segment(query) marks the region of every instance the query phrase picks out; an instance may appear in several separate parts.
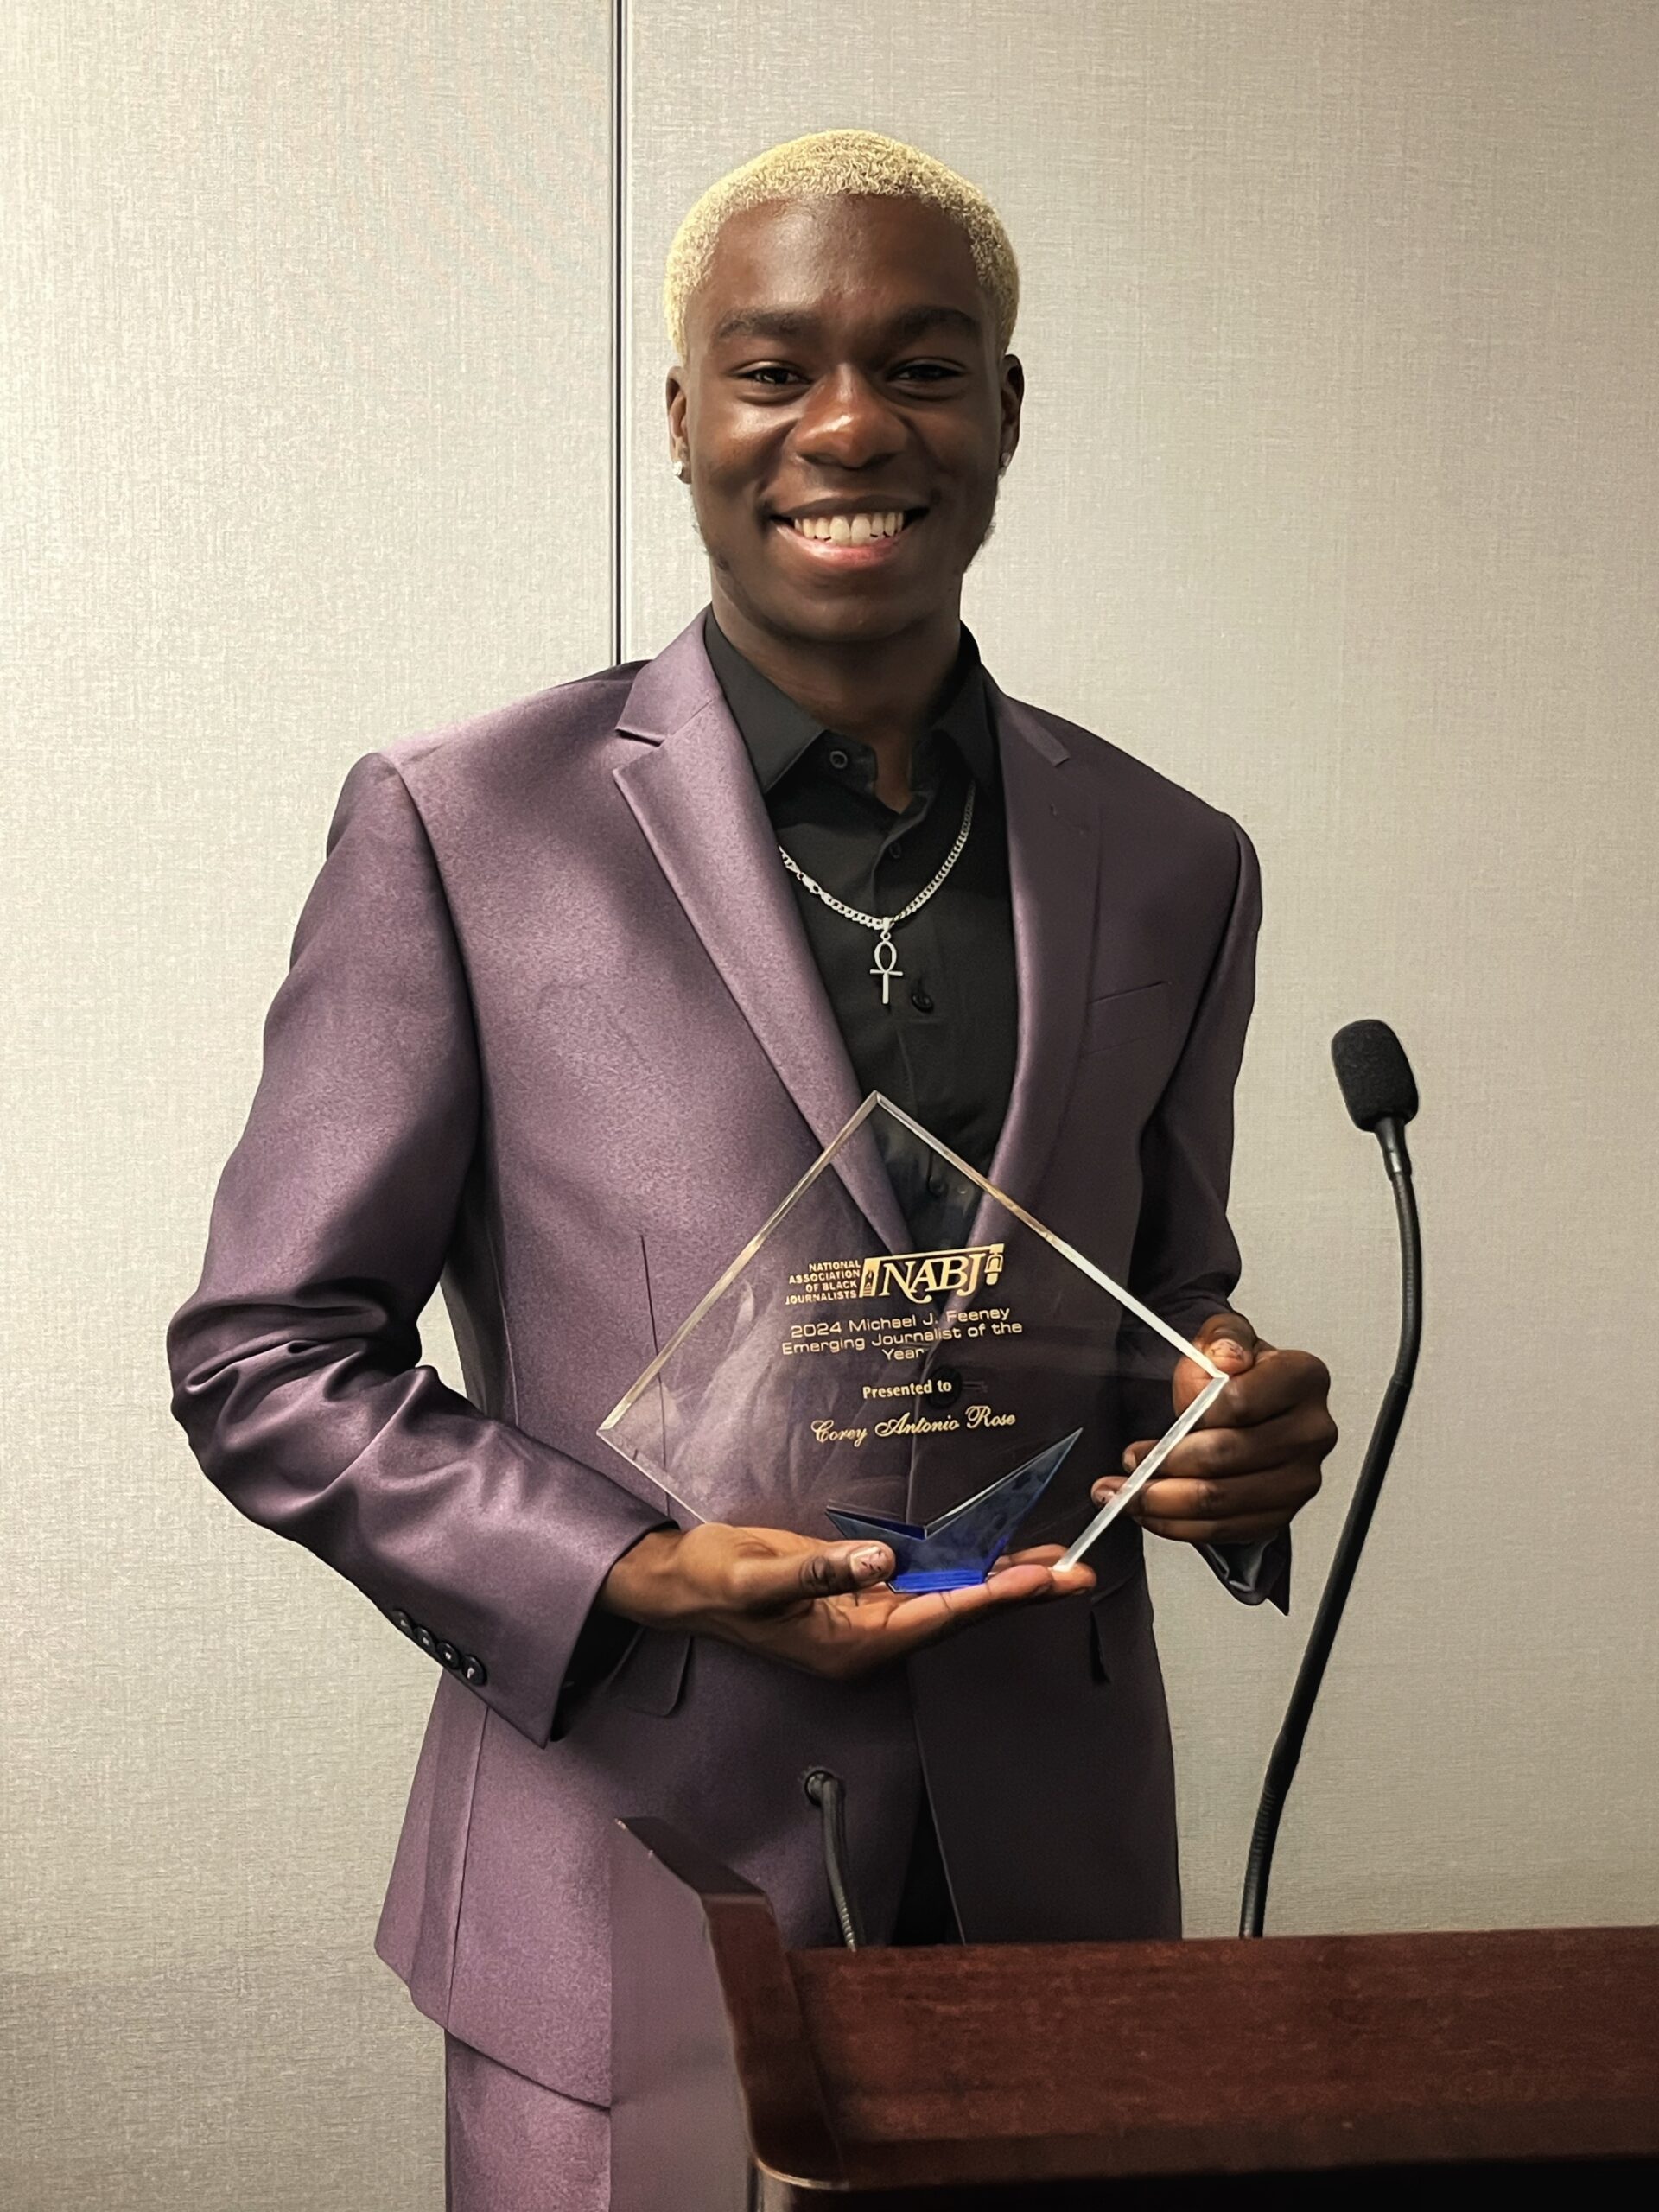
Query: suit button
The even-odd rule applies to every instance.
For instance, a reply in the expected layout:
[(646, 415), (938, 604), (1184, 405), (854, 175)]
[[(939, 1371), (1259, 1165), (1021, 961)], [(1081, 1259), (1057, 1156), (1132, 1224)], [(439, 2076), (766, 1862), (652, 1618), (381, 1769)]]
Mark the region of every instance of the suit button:
[(414, 1624), (410, 1616), (400, 1609), (392, 1611), (389, 1617), (396, 1627), (407, 1637), (413, 1637), (415, 1633)]
[(462, 1655), (454, 1644), (445, 1640), (439, 1640), (436, 1649), (436, 1656), (446, 1669), (457, 1671), (462, 1664)]
[(423, 1624), (416, 1624), (415, 1630), (415, 1639), (423, 1649), (434, 1657), (437, 1656), (437, 1643), (430, 1630)]
[(483, 1662), (474, 1655), (465, 1655), (462, 1669), (462, 1679), (473, 1687), (481, 1687), (487, 1680), (487, 1673)]

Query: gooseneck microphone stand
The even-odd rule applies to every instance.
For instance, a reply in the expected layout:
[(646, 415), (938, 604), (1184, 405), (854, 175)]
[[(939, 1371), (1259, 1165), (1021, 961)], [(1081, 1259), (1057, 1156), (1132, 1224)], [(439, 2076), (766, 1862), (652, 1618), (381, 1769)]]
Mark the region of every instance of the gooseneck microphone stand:
[(1402, 1262), (1402, 1320), (1397, 1353), (1263, 1783), (1250, 1841), (1242, 1899), (1239, 1933), (1243, 1937), (1262, 1936), (1273, 1856), (1284, 1806), (1299, 1764), (1308, 1726), (1408, 1403), (1419, 1355), (1422, 1316), (1422, 1270), (1419, 1218), (1403, 1127), (1417, 1112), (1417, 1090), (1405, 1055), (1391, 1029), (1379, 1020), (1351, 1023), (1332, 1039), (1332, 1055), (1345, 1101), (1356, 1124), (1376, 1133), (1382, 1147), (1395, 1198)]
[(860, 1948), (863, 1940), (862, 1929), (848, 1876), (848, 1853), (845, 1827), (845, 1783), (832, 1770), (815, 1766), (801, 1777), (806, 1796), (821, 1812), (825, 1871), (842, 1942), (850, 1950)]

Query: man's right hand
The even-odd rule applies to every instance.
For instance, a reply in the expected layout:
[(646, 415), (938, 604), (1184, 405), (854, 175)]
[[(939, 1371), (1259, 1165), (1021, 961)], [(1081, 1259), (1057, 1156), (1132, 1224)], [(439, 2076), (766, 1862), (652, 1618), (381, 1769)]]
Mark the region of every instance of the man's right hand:
[(823, 1543), (785, 1531), (710, 1522), (687, 1530), (659, 1529), (645, 1535), (615, 1563), (601, 1590), (599, 1604), (615, 1614), (647, 1626), (717, 1637), (809, 1673), (844, 1681), (860, 1676), (995, 1612), (1093, 1588), (1093, 1571), (1083, 1565), (1060, 1574), (1053, 1571), (1063, 1548), (1055, 1545), (1011, 1554), (997, 1563), (985, 1584), (915, 1596), (894, 1591), (887, 1581), (896, 1562), (890, 1548), (867, 1541)]

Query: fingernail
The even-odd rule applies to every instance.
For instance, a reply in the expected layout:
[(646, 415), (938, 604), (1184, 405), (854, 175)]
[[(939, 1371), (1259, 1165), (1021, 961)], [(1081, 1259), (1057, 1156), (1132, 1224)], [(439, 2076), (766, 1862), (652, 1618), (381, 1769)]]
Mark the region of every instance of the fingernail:
[(1103, 1504), (1115, 1496), (1122, 1486), (1122, 1478), (1118, 1477), (1104, 1477), (1096, 1482), (1091, 1491), (1091, 1496), (1096, 1504)]
[(1137, 1458), (1134, 1447), (1128, 1447), (1122, 1455), (1121, 1464), (1126, 1475), (1134, 1472), (1137, 1462)]
[(1242, 1357), (1248, 1357), (1245, 1348), (1236, 1340), (1223, 1337), (1214, 1340), (1211, 1348), (1212, 1355), (1219, 1353), (1230, 1354)]
[(855, 1554), (851, 1562), (854, 1573), (858, 1579), (880, 1579), (888, 1572), (888, 1554), (881, 1547), (872, 1547)]

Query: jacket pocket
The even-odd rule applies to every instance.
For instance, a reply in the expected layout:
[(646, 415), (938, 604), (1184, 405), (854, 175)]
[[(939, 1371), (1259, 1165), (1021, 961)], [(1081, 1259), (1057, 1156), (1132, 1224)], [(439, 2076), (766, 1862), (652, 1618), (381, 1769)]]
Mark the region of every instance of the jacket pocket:
[(1085, 1008), (1079, 1057), (1106, 1049), (1119, 1049), (1147, 1038), (1161, 1043), (1166, 1037), (1168, 1023), (1168, 987), (1165, 982), (1158, 981), (1093, 999)]
[(690, 1634), (642, 1627), (619, 1663), (603, 1684), (603, 1697), (656, 1718), (672, 1714), (682, 1697), (690, 1643)]

